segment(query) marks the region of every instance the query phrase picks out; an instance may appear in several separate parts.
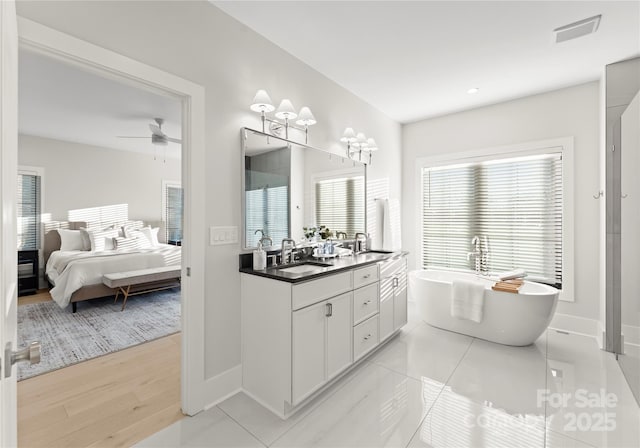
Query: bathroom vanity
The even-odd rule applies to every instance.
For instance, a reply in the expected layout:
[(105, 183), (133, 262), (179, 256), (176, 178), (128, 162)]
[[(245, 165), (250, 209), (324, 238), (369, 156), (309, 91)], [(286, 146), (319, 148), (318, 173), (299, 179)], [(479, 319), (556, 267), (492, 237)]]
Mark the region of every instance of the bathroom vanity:
[(325, 263), (303, 262), (285, 267), (274, 267), (259, 271), (241, 267), (243, 388), (247, 394), (282, 418), (286, 418), (352, 368), (393, 336), (407, 321), (407, 267), (406, 252), (384, 253), (371, 251)]

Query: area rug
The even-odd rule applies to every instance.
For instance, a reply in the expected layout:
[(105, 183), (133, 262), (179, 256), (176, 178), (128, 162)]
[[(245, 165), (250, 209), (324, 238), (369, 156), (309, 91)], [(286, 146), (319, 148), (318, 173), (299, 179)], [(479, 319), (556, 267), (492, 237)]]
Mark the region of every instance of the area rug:
[(168, 290), (138, 295), (129, 298), (125, 310), (121, 312), (122, 300), (114, 304), (113, 297), (102, 298), (78, 303), (76, 314), (71, 312), (71, 308), (62, 309), (54, 302), (50, 302), (22, 305), (18, 307), (18, 341), (20, 347), (24, 347), (32, 341), (40, 341), (42, 346), (41, 363), (31, 366), (21, 362), (18, 366), (18, 380), (25, 379), (172, 334), (180, 331), (180, 287)]

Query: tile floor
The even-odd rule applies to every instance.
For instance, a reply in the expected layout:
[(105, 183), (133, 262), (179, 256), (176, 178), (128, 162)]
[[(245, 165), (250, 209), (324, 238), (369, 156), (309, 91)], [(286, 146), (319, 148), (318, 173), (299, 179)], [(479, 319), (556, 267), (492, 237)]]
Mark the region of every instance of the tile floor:
[(288, 420), (283, 421), (241, 393), (192, 418), (186, 418), (141, 442), (138, 447), (376, 447), (582, 447), (639, 447), (640, 443), (640, 411), (617, 363), (611, 354), (600, 351), (593, 339), (549, 330), (532, 346), (520, 348), (504, 346), (433, 328), (413, 318), (399, 335), (352, 372)]

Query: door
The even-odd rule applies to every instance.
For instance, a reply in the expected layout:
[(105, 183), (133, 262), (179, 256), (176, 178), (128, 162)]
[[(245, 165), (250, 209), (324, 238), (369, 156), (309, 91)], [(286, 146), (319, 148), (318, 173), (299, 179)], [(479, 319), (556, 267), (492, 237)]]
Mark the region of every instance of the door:
[(347, 293), (328, 300), (327, 327), (327, 380), (331, 379), (348, 367), (352, 362), (352, 334), (353, 320), (351, 312), (352, 310), (352, 299), (353, 293)]
[(407, 323), (407, 273), (405, 268), (394, 276), (394, 330), (398, 330)]
[(17, 446), (16, 374), (11, 367), (8, 371), (4, 366), (5, 356), (4, 349), (7, 343), (14, 345), (16, 340), (17, 284), (16, 200), (17, 166), (17, 81), (18, 69), (17, 65), (18, 41), (14, 0), (2, 0), (0, 4), (0, 203), (2, 208), (0, 223), (0, 357), (2, 361), (0, 365), (0, 446), (7, 447)]
[(326, 317), (329, 313), (329, 307), (326, 301), (323, 301), (292, 313), (293, 338), (292, 369), (292, 399), (294, 406), (324, 384), (326, 372), (325, 344), (326, 338)]

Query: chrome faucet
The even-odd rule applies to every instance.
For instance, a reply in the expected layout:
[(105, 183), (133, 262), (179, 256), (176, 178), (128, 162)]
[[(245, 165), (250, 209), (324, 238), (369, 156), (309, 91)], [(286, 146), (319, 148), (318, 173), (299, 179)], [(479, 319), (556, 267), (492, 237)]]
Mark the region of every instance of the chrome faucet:
[[(357, 232), (355, 235), (355, 243), (354, 252), (357, 253), (365, 251), (368, 237), (367, 234), (361, 232)], [(364, 243), (360, 238), (360, 236), (364, 237)]]
[(474, 258), (476, 275), (488, 275), (488, 248), (487, 237), (484, 235), (482, 241), (477, 235), (472, 238), (471, 243), (474, 251), (467, 254), (467, 261), (473, 256)]
[[(261, 233), (261, 237), (259, 241), (261, 243), (262, 247), (268, 247), (273, 246), (273, 241), (271, 237), (267, 236), (265, 236), (264, 231), (261, 229), (257, 229), (254, 233), (255, 236), (259, 231)], [(269, 241), (269, 246), (265, 246), (264, 242)]]
[(292, 247), (290, 248), (295, 249), (296, 247), (295, 242), (293, 239), (289, 238), (285, 238), (282, 240), (281, 251), (281, 264), (288, 264), (289, 262), (289, 256), (288, 256), (286, 251), (287, 245), (287, 243), (290, 243)]
[(341, 235), (343, 237), (342, 239), (346, 239), (347, 237), (347, 233), (345, 232), (340, 231), (336, 231), (335, 233), (336, 235), (336, 239), (340, 239)]

